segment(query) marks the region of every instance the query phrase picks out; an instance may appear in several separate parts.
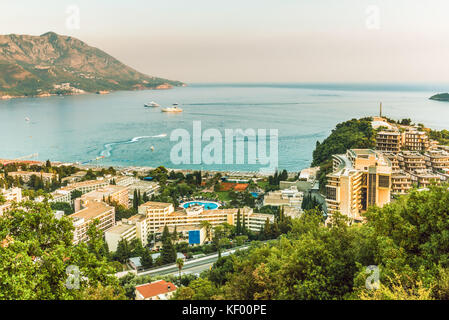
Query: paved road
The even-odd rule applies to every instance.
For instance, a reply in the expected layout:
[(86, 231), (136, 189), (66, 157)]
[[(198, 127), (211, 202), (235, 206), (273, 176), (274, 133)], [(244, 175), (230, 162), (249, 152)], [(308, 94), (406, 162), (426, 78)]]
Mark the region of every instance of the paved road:
[[(193, 260), (187, 261), (185, 262), (182, 270), (182, 274), (200, 273), (205, 270), (209, 269), (218, 259), (218, 253)], [(178, 274), (179, 270), (176, 264), (165, 266), (160, 268), (154, 269), (147, 271), (139, 272), (138, 275), (163, 275)], [(237, 250), (246, 250), (250, 246), (244, 246), (236, 249), (232, 249), (222, 252), (222, 256), (226, 256), (233, 253)]]
[[(213, 264), (218, 260), (218, 253), (192, 260), (185, 261), (182, 271), (182, 274), (198, 274), (205, 270), (210, 269)], [(177, 275), (179, 274), (179, 270), (176, 264), (173, 264), (165, 266), (156, 269), (152, 269), (147, 271), (138, 272), (137, 275), (153, 275), (157, 276), (162, 275), (169, 275), (173, 274)], [(222, 252), (222, 256), (226, 256), (233, 253), (238, 250), (245, 250), (249, 248), (249, 246), (244, 246), (236, 248), (230, 249)], [(120, 278), (129, 273), (137, 273), (133, 270), (121, 272), (115, 275)]]

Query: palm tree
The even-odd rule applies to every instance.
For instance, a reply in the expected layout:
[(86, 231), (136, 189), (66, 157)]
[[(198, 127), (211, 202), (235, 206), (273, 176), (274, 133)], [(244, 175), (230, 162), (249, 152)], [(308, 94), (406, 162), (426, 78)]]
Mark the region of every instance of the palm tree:
[(181, 271), (183, 267), (184, 263), (184, 260), (182, 258), (178, 258), (176, 261), (177, 266), (178, 266), (179, 271), (180, 283), (181, 281)]

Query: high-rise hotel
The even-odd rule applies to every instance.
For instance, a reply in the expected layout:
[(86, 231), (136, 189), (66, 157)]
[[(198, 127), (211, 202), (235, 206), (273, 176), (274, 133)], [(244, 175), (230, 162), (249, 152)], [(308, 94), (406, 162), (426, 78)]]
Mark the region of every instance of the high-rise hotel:
[(329, 219), (334, 212), (339, 212), (348, 217), (354, 222), (359, 222), (363, 221), (362, 213), (366, 211), (370, 206), (376, 205), (381, 207), (385, 204), (390, 202), (390, 191), (392, 168), (391, 162), (379, 152), (369, 149), (349, 149), (347, 153), (333, 156), (333, 172), (327, 175), (328, 181), (326, 188), (326, 198), (328, 217)]

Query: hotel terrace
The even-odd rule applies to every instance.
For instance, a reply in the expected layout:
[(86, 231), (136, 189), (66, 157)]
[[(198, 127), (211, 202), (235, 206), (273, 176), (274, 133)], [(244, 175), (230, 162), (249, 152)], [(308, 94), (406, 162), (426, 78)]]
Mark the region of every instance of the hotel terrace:
[(195, 227), (199, 225), (204, 221), (208, 221), (213, 227), (225, 223), (232, 225), (236, 225), (237, 221), (237, 214), (240, 209), (242, 224), (244, 218), (247, 228), (253, 231), (260, 231), (267, 219), (271, 222), (274, 222), (274, 215), (254, 213), (252, 209), (247, 207), (242, 208), (206, 210), (201, 206), (193, 206), (184, 210), (175, 211), (173, 204), (150, 201), (139, 206), (138, 214), (127, 219), (123, 219), (121, 224), (133, 226), (131, 227), (116, 228), (112, 230), (108, 230), (107, 233), (115, 233), (106, 237), (107, 242), (110, 249), (116, 248), (118, 241), (123, 238), (130, 239), (139, 238), (145, 247), (148, 243), (148, 236), (159, 232), (165, 226), (182, 228), (191, 226)]
[(392, 173), (391, 162), (380, 153), (370, 149), (349, 149), (346, 154), (338, 155), (333, 155), (333, 173), (327, 175), (328, 181), (326, 188), (326, 200), (328, 211), (328, 217), (331, 217), (333, 213), (340, 212), (348, 217), (355, 222), (359, 222), (363, 221), (361, 214), (370, 206), (376, 205), (381, 207), (385, 204), (390, 202), (391, 175)]
[(425, 153), (421, 153), (414, 151), (404, 151), (397, 153), (383, 152), (384, 156), (389, 159), (392, 164), (393, 173), (392, 174), (392, 194), (407, 194), (414, 184), (415, 185), (420, 188), (425, 188), (432, 184), (439, 184), (443, 181), (449, 181), (449, 154), (446, 150), (439, 149), (429, 150)]

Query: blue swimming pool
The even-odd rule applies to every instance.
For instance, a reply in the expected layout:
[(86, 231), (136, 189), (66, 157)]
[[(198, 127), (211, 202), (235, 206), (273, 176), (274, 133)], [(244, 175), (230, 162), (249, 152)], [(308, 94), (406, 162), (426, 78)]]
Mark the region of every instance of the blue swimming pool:
[(182, 206), (183, 208), (187, 208), (193, 205), (199, 205), (203, 206), (205, 210), (213, 210), (218, 208), (219, 206), (219, 204), (215, 202), (209, 201), (188, 201), (190, 202), (183, 203)]

